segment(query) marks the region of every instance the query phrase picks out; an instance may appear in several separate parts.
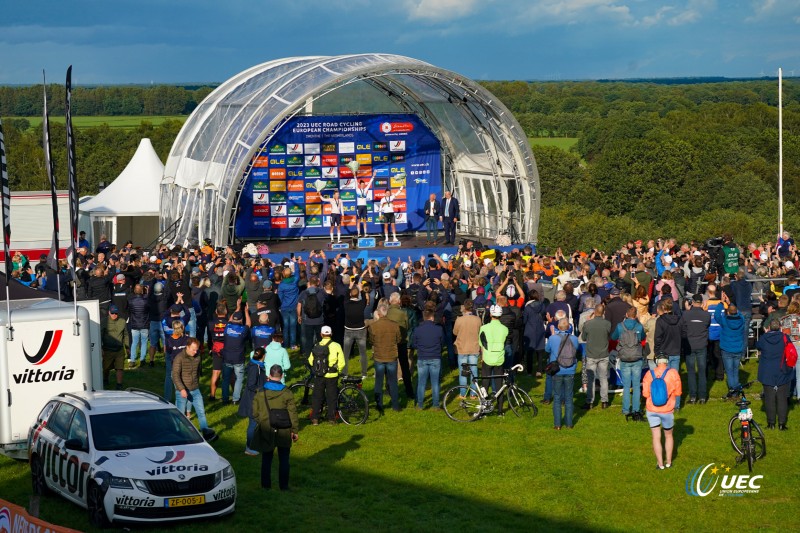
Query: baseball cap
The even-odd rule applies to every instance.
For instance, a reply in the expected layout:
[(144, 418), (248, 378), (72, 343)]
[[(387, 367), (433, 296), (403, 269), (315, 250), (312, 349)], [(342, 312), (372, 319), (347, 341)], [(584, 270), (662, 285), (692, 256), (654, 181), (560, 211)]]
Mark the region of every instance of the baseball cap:
[(406, 270), (409, 268), (409, 263), (407, 262), (402, 262), (401, 265), (401, 269), (405, 271)]
[(701, 256), (702, 254), (699, 250), (695, 250), (693, 253), (693, 256)]
[(384, 280), (388, 280), (391, 279), (391, 274), (388, 272), (384, 272), (382, 275), (382, 276)]
[(656, 363), (663, 362), (666, 364), (670, 363), (669, 362), (669, 356), (665, 354), (661, 353), (661, 354), (656, 355), (655, 359)]
[(117, 283), (121, 283), (125, 281), (125, 276), (122, 274), (117, 274), (115, 277), (115, 282)]
[(665, 255), (663, 256), (662, 257), (662, 261), (668, 263), (672, 263), (673, 258), (669, 255)]
[(264, 280), (262, 283), (262, 287), (264, 290), (271, 289), (272, 287), (272, 282), (269, 280)]
[(481, 286), (479, 286), (478, 288), (477, 286), (476, 293), (479, 295), (484, 295), (485, 293), (485, 288)]
[(349, 262), (347, 258), (341, 258), (339, 262), (340, 266), (343, 268), (347, 268), (349, 264)]
[(503, 312), (503, 308), (497, 305), (493, 305), (490, 309), (490, 313), (492, 317), (498, 317), (502, 316)]
[(472, 264), (471, 260), (467, 259), (466, 258), (463, 262), (463, 264), (466, 268), (470, 268), (472, 265)]
[(243, 315), (242, 312), (238, 311), (236, 311), (231, 315), (231, 319), (234, 320), (241, 320), (243, 319)]
[(794, 267), (794, 265), (792, 261), (786, 261), (785, 263), (785, 267), (789, 269), (795, 268)]
[(111, 304), (109, 308), (109, 313), (112, 314), (118, 314), (119, 312), (119, 308), (115, 305)]
[(287, 261), (285, 262), (284, 262), (283, 266), (288, 267), (292, 266), (291, 265), (291, 262)]
[(323, 326), (321, 329), (321, 334), (324, 335), (331, 335), (332, 333), (332, 329), (328, 326)]
[(179, 313), (183, 310), (182, 306), (177, 304), (173, 304), (170, 308), (170, 312), (173, 313)]
[(444, 253), (440, 256), (442, 260), (442, 261), (447, 262), (450, 258), (448, 254)]
[(619, 295), (621, 291), (620, 290), (618, 287), (613, 287), (610, 292), (611, 295)]

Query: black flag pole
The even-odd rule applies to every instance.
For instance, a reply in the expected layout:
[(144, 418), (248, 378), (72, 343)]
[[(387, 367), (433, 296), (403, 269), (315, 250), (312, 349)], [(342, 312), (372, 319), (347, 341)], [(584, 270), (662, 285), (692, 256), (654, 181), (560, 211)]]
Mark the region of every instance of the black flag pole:
[(61, 299), (61, 292), (59, 270), (58, 260), (59, 252), (59, 226), (56, 184), (51, 153), (49, 123), (47, 101), (47, 88), (44, 69), (43, 71), (43, 87), (44, 95), (43, 118), (43, 145), (45, 157), (45, 164), (47, 175), (50, 181), (53, 216), (53, 235), (51, 248), (47, 260), (48, 265), (56, 272), (59, 302)]
[(10, 192), (4, 138), (2, 126), (2, 120), (0, 120), (0, 184), (2, 199), (2, 216), (3, 238), (5, 259), (6, 289), (8, 341), (13, 340), (13, 327), (11, 322), (9, 288), (9, 282), (13, 269), (13, 262), (10, 253), (11, 227), (10, 224)]
[(71, 114), (71, 89), (72, 65), (67, 68), (65, 87), (66, 91), (65, 106), (65, 115), (67, 154), (68, 187), (69, 199), (70, 229), (70, 245), (67, 251), (67, 257), (68, 265), (71, 271), (73, 282), (72, 288), (75, 314), (75, 326), (74, 331), (75, 335), (79, 335), (78, 326), (77, 291), (76, 255), (78, 246), (78, 192), (76, 171), (75, 142), (73, 132)]

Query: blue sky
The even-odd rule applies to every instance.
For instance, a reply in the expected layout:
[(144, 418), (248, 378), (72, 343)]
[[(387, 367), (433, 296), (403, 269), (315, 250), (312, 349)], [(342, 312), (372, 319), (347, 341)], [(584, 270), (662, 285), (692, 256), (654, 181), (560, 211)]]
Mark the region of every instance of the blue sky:
[(220, 82), (255, 64), (287, 56), (348, 54), (366, 52), (385, 52), (411, 56), (476, 79), (535, 79), (539, 80), (698, 76), (754, 77), (775, 74), (781, 65), (787, 75), (800, 75), (800, 0), (263, 0), (45, 0), (7, 0), (0, 5), (0, 84), (39, 83), (43, 67), (51, 80), (60, 79), (68, 64), (73, 64), (75, 84)]

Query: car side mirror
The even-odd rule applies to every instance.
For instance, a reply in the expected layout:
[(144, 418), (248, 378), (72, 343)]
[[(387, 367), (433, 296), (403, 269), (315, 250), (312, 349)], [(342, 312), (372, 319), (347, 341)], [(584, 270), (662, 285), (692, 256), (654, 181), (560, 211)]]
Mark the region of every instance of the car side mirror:
[(87, 452), (88, 450), (87, 446), (83, 442), (81, 439), (73, 438), (74, 439), (69, 439), (65, 441), (64, 445), (67, 450)]

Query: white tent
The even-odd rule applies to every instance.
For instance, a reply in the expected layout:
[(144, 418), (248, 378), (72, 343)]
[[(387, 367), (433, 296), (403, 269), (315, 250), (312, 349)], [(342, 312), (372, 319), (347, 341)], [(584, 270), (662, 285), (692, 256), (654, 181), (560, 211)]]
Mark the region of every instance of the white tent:
[(131, 239), (135, 244), (147, 245), (159, 235), (160, 197), (160, 183), (163, 176), (164, 166), (155, 151), (149, 139), (145, 138), (140, 143), (134, 155), (126, 167), (115, 180), (97, 195), (81, 203), (79, 210), (82, 217), (89, 217), (91, 224), (90, 238), (93, 245), (98, 244), (100, 235), (106, 235), (110, 242), (120, 244)]

